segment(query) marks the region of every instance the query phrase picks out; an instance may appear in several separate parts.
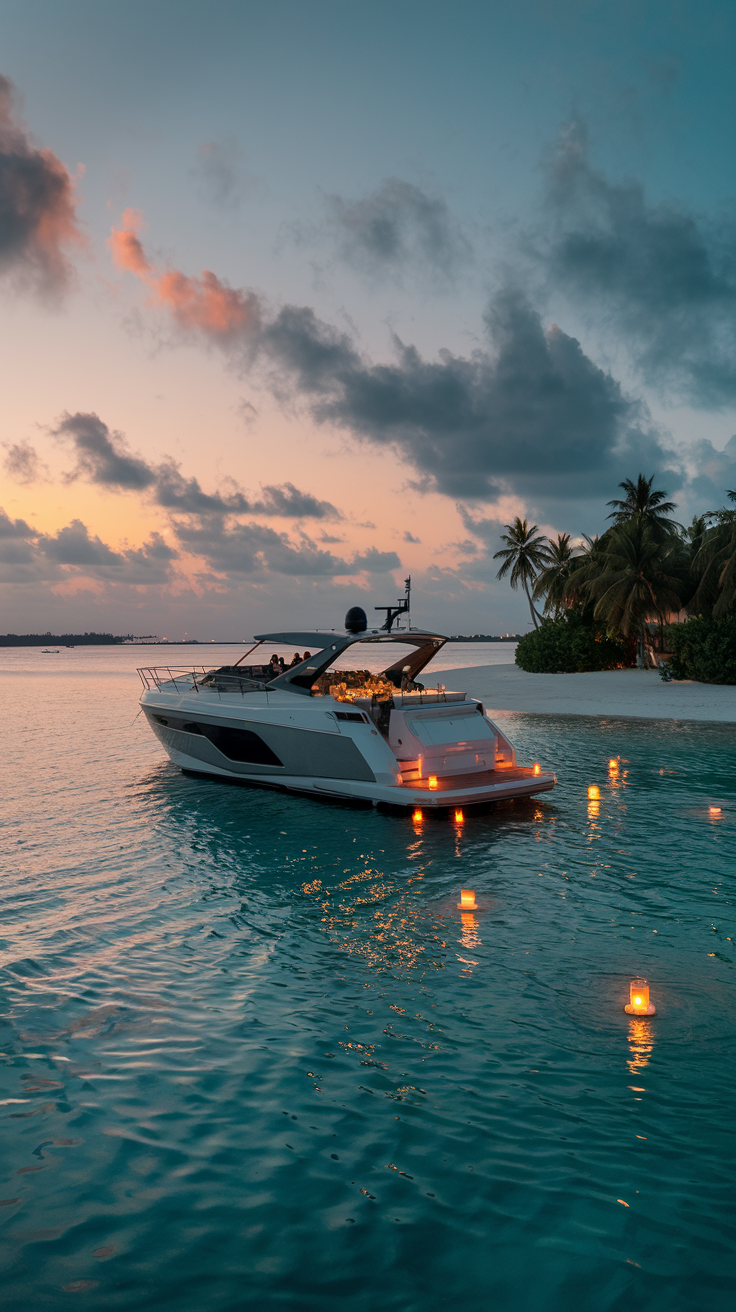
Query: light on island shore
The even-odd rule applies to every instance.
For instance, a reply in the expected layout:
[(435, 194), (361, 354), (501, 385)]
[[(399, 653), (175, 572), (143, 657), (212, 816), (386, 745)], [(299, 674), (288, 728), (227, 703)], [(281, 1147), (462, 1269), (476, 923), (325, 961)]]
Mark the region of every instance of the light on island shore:
[(646, 978), (635, 978), (630, 985), (630, 1002), (625, 1005), (625, 1011), (630, 1014), (640, 1016), (653, 1015), (656, 1011), (654, 1004), (650, 1002), (649, 984)]
[(437, 776), (430, 775), (428, 779), (428, 786), (430, 790), (436, 790), (438, 786)]
[(464, 911), (477, 910), (477, 904), (475, 898), (475, 894), (473, 890), (461, 889), (461, 901), (457, 904), (459, 909)]
[(600, 787), (597, 785), (590, 785), (587, 791), (588, 801), (600, 801)]

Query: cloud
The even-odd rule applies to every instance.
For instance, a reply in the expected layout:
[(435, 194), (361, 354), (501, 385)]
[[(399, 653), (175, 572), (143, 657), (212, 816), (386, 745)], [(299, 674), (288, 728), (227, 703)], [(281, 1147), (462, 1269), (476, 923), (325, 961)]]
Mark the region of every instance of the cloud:
[(13, 520), (0, 508), (0, 580), (4, 582), (57, 583), (92, 578), (116, 584), (139, 585), (163, 584), (170, 579), (172, 562), (179, 557), (179, 552), (167, 544), (162, 536), (155, 531), (141, 547), (114, 551), (96, 535), (91, 535), (86, 525), (77, 518), (54, 534), (41, 533), (21, 519)]
[[(681, 480), (673, 453), (666, 448), (644, 404), (626, 395), (617, 381), (584, 353), (579, 342), (554, 324), (546, 330), (523, 290), (511, 286), (494, 296), (484, 320), (489, 345), (466, 357), (443, 349), (436, 360), (425, 360), (416, 348), (394, 338), (394, 360), (376, 364), (361, 353), (350, 335), (319, 319), (312, 308), (286, 304), (273, 314), (260, 302), (258, 315), (226, 337), (203, 321), (199, 326), (206, 339), (222, 348), (228, 361), (244, 369), (259, 359), (272, 392), (283, 403), (296, 401), (306, 407), (315, 421), (339, 426), (357, 438), (394, 449), (418, 474), (418, 490), (433, 490), (468, 501), (493, 501), (513, 492), (536, 501), (555, 501), (569, 507), (607, 492), (636, 468), (651, 468), (676, 488)], [(231, 293), (245, 302), (251, 293)], [(140, 259), (150, 268), (141, 247)]]
[(118, 267), (137, 276), (150, 290), (153, 302), (167, 308), (179, 328), (186, 332), (200, 330), (205, 336), (221, 343), (236, 340), (242, 343), (247, 334), (257, 328), (260, 310), (258, 297), (253, 293), (230, 288), (207, 269), (198, 277), (190, 277), (177, 270), (162, 271), (155, 268), (146, 256), (139, 234), (144, 222), (139, 211), (129, 209), (124, 212), (122, 229), (112, 229), (109, 243), (113, 258)]
[(179, 542), (188, 552), (204, 558), (213, 570), (230, 575), (256, 575), (269, 572), (295, 577), (302, 576), (331, 578), (357, 574), (362, 572), (377, 573), (400, 567), (399, 557), (393, 552), (382, 553), (373, 547), (347, 561), (319, 548), (306, 536), (295, 546), (286, 533), (278, 533), (270, 527), (253, 523), (224, 525), (218, 517), (189, 522), (179, 522), (175, 528)]
[(238, 209), (243, 199), (242, 150), (238, 142), (231, 136), (219, 141), (213, 140), (202, 143), (198, 148), (195, 169), (195, 177), (199, 180), (201, 192), (206, 200), (223, 210), (233, 212)]
[(64, 413), (52, 432), (55, 437), (71, 440), (77, 459), (75, 467), (64, 476), (67, 483), (80, 479), (116, 491), (150, 491), (156, 504), (176, 513), (233, 515), (244, 514), (334, 520), (342, 519), (341, 512), (331, 504), (297, 488), (291, 482), (263, 487), (259, 499), (246, 496), (233, 481), (231, 492), (210, 494), (203, 491), (196, 477), (186, 478), (174, 461), (167, 459), (158, 465), (149, 464), (143, 457), (131, 453), (122, 434), (113, 430), (94, 412)]
[(3, 462), (3, 466), (7, 474), (14, 482), (27, 485), (47, 481), (49, 476), (49, 469), (41, 460), (36, 450), (31, 443), (24, 439), (20, 442), (15, 444), (4, 444), (8, 453)]
[(14, 86), (7, 77), (0, 75), (0, 269), (26, 277), (40, 292), (58, 294), (68, 283), (72, 269), (64, 250), (71, 244), (82, 244), (75, 208), (74, 184), (66, 168), (51, 150), (34, 145), (27, 130), (14, 113)]
[(554, 325), (545, 332), (540, 317), (520, 291), (512, 288), (496, 296), (485, 319), (491, 347), (464, 358), (442, 350), (437, 361), (425, 361), (414, 347), (395, 341), (396, 360), (390, 364), (374, 364), (360, 356), (350, 337), (318, 319), (310, 308), (286, 306), (262, 332), (262, 348), (307, 405), (316, 421), (337, 424), (363, 439), (392, 447), (421, 474), (424, 487), (467, 500), (493, 500), (511, 487), (530, 497), (572, 500), (600, 495), (642, 461), (660, 471), (671, 459), (642, 404), (626, 396), (614, 378), (587, 358), (578, 341)]
[(405, 543), (416, 544), (420, 544), (421, 540), (413, 535), (409, 530), (405, 530), (403, 536), (403, 540)]
[(156, 480), (156, 473), (142, 458), (134, 456), (127, 452), (123, 435), (112, 431), (95, 413), (78, 412), (72, 415), (66, 411), (53, 431), (54, 436), (70, 437), (73, 441), (77, 457), (77, 467), (65, 476), (67, 481), (74, 481), (81, 478), (96, 484), (117, 489), (130, 489), (141, 490), (151, 486)]
[(727, 490), (736, 490), (736, 434), (729, 439), (722, 451), (714, 448), (711, 442), (704, 439), (693, 443), (688, 454), (694, 470), (693, 476), (688, 487), (688, 499), (693, 509), (699, 514), (708, 509), (715, 509), (725, 504)]
[(330, 224), (337, 240), (339, 257), (350, 266), (372, 277), (390, 275), (394, 278), (409, 269), (428, 272), (442, 281), (452, 282), (460, 267), (470, 259), (471, 250), (444, 200), (427, 194), (417, 186), (397, 178), (387, 178), (377, 190), (362, 199), (349, 201), (337, 196), (329, 197)]
[(544, 231), (535, 244), (536, 253), (554, 285), (592, 309), (598, 322), (605, 317), (622, 337), (646, 380), (706, 407), (717, 407), (736, 398), (736, 264), (734, 223), (718, 226), (703, 222), (674, 202), (650, 205), (639, 182), (612, 183), (588, 164), (585, 126), (576, 121), (567, 127), (549, 168)]

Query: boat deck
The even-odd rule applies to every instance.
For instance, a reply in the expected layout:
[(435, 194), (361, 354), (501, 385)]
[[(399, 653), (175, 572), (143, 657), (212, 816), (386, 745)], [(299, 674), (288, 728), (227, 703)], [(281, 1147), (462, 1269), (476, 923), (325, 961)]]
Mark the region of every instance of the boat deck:
[(535, 776), (533, 766), (499, 766), (495, 770), (475, 771), (456, 775), (438, 776), (436, 786), (430, 789), (429, 781), (427, 777), (405, 781), (406, 787), (414, 792), (421, 791), (436, 794), (464, 789), (506, 784), (512, 782), (534, 778), (551, 778), (551, 772), (543, 770)]

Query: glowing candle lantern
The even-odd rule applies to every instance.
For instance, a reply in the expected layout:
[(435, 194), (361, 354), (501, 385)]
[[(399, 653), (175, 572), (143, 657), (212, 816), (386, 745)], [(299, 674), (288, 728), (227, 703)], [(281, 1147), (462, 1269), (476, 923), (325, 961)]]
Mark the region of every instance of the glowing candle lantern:
[(456, 824), (464, 824), (464, 815), (462, 809), (456, 809), (454, 813), (454, 819)]
[(609, 762), (609, 773), (612, 775), (617, 775), (619, 770), (618, 760), (612, 758)]
[(414, 823), (421, 823), (423, 819), (423, 812), (419, 809), (415, 809), (412, 818)]
[(600, 789), (598, 785), (589, 785), (587, 792), (587, 796), (590, 801), (596, 801), (600, 800)]
[(714, 815), (721, 815), (721, 807), (709, 806), (709, 814)]
[(473, 890), (461, 889), (461, 901), (457, 904), (459, 909), (466, 911), (477, 910), (477, 904), (475, 898), (475, 894)]
[(541, 774), (541, 768), (539, 763), (535, 763), (533, 767), (533, 773), (536, 777)]
[(639, 1016), (655, 1014), (656, 1008), (650, 1001), (648, 980), (644, 978), (635, 978), (630, 985), (630, 1003), (625, 1005), (625, 1011), (630, 1014)]
[(428, 779), (428, 785), (430, 790), (436, 790), (438, 786), (437, 776), (430, 775)]

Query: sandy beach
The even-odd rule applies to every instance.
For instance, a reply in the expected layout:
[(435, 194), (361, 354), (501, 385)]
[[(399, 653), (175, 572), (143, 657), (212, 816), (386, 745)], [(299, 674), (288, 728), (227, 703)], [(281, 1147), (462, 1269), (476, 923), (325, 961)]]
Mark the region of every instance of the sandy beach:
[(663, 682), (656, 671), (631, 669), (573, 674), (532, 674), (522, 671), (514, 664), (499, 664), (443, 671), (441, 678), (448, 688), (464, 689), (483, 701), (488, 711), (501, 710), (548, 714), (669, 719), (723, 723), (736, 723), (736, 686), (702, 684), (694, 682)]

